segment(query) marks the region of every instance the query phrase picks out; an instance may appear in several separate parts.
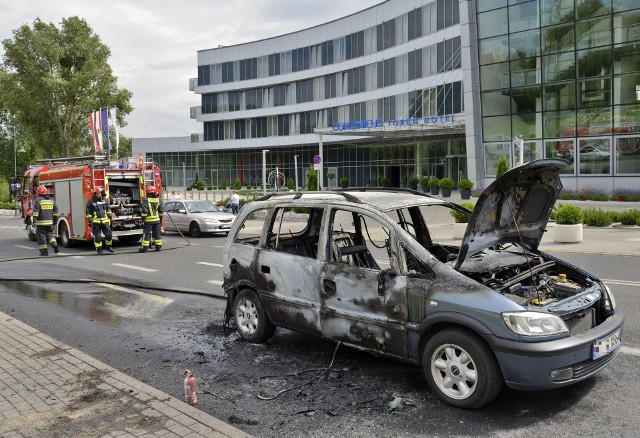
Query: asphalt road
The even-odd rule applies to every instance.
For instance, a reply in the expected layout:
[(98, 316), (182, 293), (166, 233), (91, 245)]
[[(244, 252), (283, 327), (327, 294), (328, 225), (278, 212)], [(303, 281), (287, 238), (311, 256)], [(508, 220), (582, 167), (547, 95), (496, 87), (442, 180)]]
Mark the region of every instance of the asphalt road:
[[(64, 249), (57, 257), (38, 258), (35, 242), (29, 242), (19, 220), (0, 216), (0, 310), (155, 387), (181, 398), (183, 368), (195, 369), (202, 393), (200, 408), (258, 437), (301, 436), (307, 437), (358, 436), (405, 437), (418, 436), (574, 437), (611, 435), (634, 438), (640, 428), (637, 399), (640, 383), (637, 377), (640, 360), (640, 280), (637, 269), (640, 258), (564, 253), (557, 255), (605, 279), (614, 292), (617, 303), (626, 313), (624, 346), (616, 361), (599, 375), (576, 386), (545, 392), (521, 392), (504, 389), (496, 401), (480, 411), (458, 410), (441, 403), (427, 387), (419, 369), (342, 347), (336, 354), (333, 374), (305, 388), (287, 393), (272, 401), (258, 400), (257, 393), (273, 394), (299, 377), (286, 376), (314, 367), (327, 367), (335, 351), (335, 344), (280, 329), (271, 342), (261, 346), (248, 345), (221, 327), (224, 301), (207, 295), (221, 295), (223, 237), (210, 236), (186, 240), (177, 234), (164, 236), (164, 250), (158, 253), (137, 254), (137, 245), (115, 245), (116, 254), (97, 256), (90, 245)], [(402, 409), (391, 409), (388, 403), (400, 396)], [(278, 374), (275, 380), (262, 380), (257, 377)]]

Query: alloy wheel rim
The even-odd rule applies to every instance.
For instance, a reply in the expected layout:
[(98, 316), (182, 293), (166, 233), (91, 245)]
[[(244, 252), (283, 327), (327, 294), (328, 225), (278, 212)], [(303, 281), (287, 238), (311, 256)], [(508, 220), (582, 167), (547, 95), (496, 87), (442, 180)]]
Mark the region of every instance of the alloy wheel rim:
[(251, 335), (257, 330), (258, 324), (258, 317), (257, 310), (255, 304), (251, 300), (247, 299), (243, 299), (237, 307), (236, 317), (239, 329), (246, 335)]
[(473, 395), (477, 387), (478, 375), (477, 368), (472, 358), (464, 349), (457, 345), (453, 344), (443, 344), (436, 349), (431, 358), (431, 374), (438, 388), (447, 396), (453, 399), (462, 400), (469, 398)]

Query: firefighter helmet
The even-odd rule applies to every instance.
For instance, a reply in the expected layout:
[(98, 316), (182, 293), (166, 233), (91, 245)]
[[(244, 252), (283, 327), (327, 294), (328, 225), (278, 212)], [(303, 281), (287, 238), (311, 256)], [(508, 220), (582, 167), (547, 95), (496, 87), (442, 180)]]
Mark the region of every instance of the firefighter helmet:
[(95, 186), (92, 190), (92, 194), (93, 193), (103, 194), (105, 192), (103, 187), (99, 186)]
[(39, 195), (43, 195), (48, 194), (48, 189), (43, 185), (39, 185), (37, 188), (37, 192)]
[(157, 188), (153, 185), (150, 185), (146, 186), (146, 193), (148, 194), (152, 193), (157, 195)]

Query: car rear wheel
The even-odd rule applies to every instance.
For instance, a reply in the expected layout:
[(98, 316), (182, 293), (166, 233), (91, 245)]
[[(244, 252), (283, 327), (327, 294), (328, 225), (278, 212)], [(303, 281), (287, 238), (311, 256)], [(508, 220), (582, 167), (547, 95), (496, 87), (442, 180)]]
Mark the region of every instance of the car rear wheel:
[(275, 327), (268, 318), (260, 300), (254, 291), (247, 289), (243, 289), (238, 294), (235, 299), (233, 308), (235, 325), (240, 337), (244, 340), (253, 343), (263, 343), (272, 337), (275, 331)]
[(189, 228), (190, 235), (195, 238), (195, 237), (199, 237), (201, 234), (201, 230), (199, 224), (196, 222), (191, 222)]
[(475, 335), (463, 329), (447, 329), (436, 334), (427, 342), (423, 351), (423, 369), (427, 380), (431, 388), (442, 400), (451, 405), (460, 408), (477, 409), (489, 403), (495, 399), (502, 388), (503, 380), (498, 364), (492, 352), (484, 342)]
[(63, 222), (59, 224), (59, 228), (58, 231), (59, 235), (60, 245), (66, 248), (70, 248), (73, 244), (73, 242), (71, 238), (70, 239), (70, 235), (68, 227), (66, 223)]

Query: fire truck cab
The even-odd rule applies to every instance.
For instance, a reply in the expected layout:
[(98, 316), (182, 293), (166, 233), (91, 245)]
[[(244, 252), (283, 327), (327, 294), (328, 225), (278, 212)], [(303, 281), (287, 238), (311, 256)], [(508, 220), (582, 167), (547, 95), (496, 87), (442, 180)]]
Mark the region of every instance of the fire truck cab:
[(55, 159), (37, 160), (41, 165), (29, 167), (23, 176), (23, 194), (21, 202), (21, 209), (29, 239), (36, 240), (34, 223), (32, 215), (34, 201), (37, 197), (36, 190), (39, 184), (45, 185), (56, 202), (60, 216), (59, 220), (54, 226), (54, 233), (63, 247), (70, 247), (76, 241), (93, 241), (92, 233), (85, 216), (86, 204), (92, 196), (93, 187), (103, 187), (113, 215), (111, 226), (114, 236), (122, 243), (135, 242), (141, 239), (144, 225), (141, 216), (141, 205), (146, 195), (144, 186), (153, 185), (158, 188), (160, 198), (162, 187), (159, 168), (152, 162), (144, 162), (142, 156), (138, 159), (128, 157), (117, 160), (108, 160), (104, 155)]

